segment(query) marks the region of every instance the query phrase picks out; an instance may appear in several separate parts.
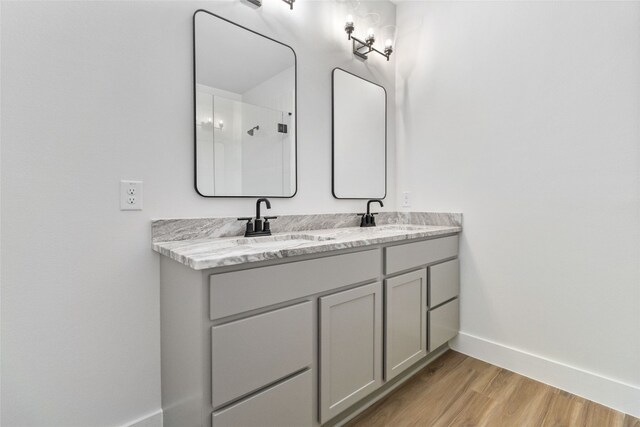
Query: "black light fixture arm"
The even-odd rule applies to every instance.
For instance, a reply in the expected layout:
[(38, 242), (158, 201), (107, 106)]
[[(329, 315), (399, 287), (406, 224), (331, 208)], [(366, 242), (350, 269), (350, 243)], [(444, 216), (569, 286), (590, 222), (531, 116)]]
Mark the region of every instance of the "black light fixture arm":
[[(261, 7), (262, 5), (262, 0), (247, 0), (249, 3), (253, 4), (258, 7)], [(293, 10), (293, 5), (295, 1), (296, 0), (281, 0), (284, 2), (288, 4), (291, 10)]]
[[(375, 52), (385, 57), (389, 61), (392, 50), (391, 48), (385, 49), (385, 52), (382, 52), (371, 45), (354, 36), (349, 35), (353, 45), (353, 53), (365, 60), (367, 59), (367, 55), (372, 52)], [(362, 52), (363, 49), (366, 49), (366, 51)]]

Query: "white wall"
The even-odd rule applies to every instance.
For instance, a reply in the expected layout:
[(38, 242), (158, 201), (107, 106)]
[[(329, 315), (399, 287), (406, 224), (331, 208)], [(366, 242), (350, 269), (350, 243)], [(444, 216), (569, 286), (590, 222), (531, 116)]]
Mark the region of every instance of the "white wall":
[(464, 232), (461, 246), (462, 278), (462, 333), (457, 348), (640, 416), (640, 2), (516, 2), (403, 2), (398, 5), (397, 121), (398, 191), (413, 191), (414, 209), (464, 212)]
[[(394, 64), (375, 57), (364, 64), (353, 58), (342, 30), (346, 3), (299, 1), (291, 12), (283, 2), (267, 0), (259, 11), (239, 2), (2, 2), (1, 40), (2, 140), (1, 154), (2, 284), (2, 426), (90, 426), (123, 424), (160, 409), (158, 255), (150, 250), (150, 218), (230, 215), (247, 216), (254, 212), (254, 200), (201, 199), (193, 189), (192, 69), (191, 14), (201, 6), (291, 45), (298, 52), (299, 192), (294, 199), (274, 199), (272, 213), (360, 212), (362, 201), (337, 201), (331, 196), (331, 110), (330, 75), (337, 65), (384, 84), (393, 100)], [(144, 180), (144, 211), (119, 212), (119, 179)], [(389, 117), (389, 200), (394, 201), (394, 121)], [(371, 5), (384, 13), (385, 21), (394, 22), (395, 7), (389, 2), (376, 2)]]

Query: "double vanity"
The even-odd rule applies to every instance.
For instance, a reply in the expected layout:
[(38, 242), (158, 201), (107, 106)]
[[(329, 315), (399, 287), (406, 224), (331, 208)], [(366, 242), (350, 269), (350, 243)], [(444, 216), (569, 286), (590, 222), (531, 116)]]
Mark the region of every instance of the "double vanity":
[[(153, 247), (161, 256), (161, 328), (162, 402), (165, 426), (266, 427), (342, 425), (442, 353), (458, 331), (459, 295), (458, 235), (461, 231), (461, 215), (417, 212), (369, 212), (373, 201), (383, 206), (382, 200), (370, 200), (366, 214), (260, 216), (260, 206), (271, 207), (266, 197), (292, 198), (298, 193), (297, 126), (297, 57), (292, 47), (203, 9), (193, 14), (195, 189), (203, 197), (258, 197), (256, 218), (215, 218), (153, 221), (152, 228)], [(338, 67), (331, 70), (332, 128), (332, 192), (335, 199), (384, 199), (387, 194), (387, 96), (385, 87), (364, 77), (380, 75), (351, 64), (348, 71)], [(248, 51), (261, 55), (237, 55)]]
[(161, 322), (162, 400), (165, 426), (312, 426), (341, 424), (368, 406), (448, 348), (446, 343), (457, 334), (459, 305), (458, 235), (461, 231), (461, 214), (389, 213), (378, 214), (376, 227), (357, 227), (362, 219), (350, 214), (280, 216), (272, 236), (242, 237), (245, 225), (232, 218), (161, 220), (152, 223), (153, 248), (161, 255)]

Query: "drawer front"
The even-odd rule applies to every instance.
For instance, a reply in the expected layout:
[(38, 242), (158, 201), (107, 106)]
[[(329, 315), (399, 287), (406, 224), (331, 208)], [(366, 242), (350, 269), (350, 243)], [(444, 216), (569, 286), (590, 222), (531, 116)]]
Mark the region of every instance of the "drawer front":
[(230, 407), (212, 414), (212, 427), (304, 427), (313, 425), (312, 371), (308, 370), (271, 388), (263, 391)]
[(430, 307), (434, 307), (459, 295), (460, 289), (459, 266), (459, 261), (456, 259), (429, 267), (429, 299), (428, 303)]
[(389, 274), (436, 262), (445, 259), (457, 256), (458, 252), (458, 236), (453, 236), (428, 240), (385, 248), (385, 273)]
[(210, 318), (213, 320), (255, 309), (357, 283), (375, 279), (379, 276), (381, 260), (379, 249), (353, 253), (253, 269), (214, 275), (210, 276)]
[(433, 310), (429, 311), (429, 351), (433, 351), (457, 335), (459, 328), (459, 299), (456, 299)]
[(270, 384), (311, 365), (313, 359), (312, 350), (313, 331), (312, 302), (305, 302), (299, 304), (226, 324), (212, 328), (212, 406), (216, 408)]

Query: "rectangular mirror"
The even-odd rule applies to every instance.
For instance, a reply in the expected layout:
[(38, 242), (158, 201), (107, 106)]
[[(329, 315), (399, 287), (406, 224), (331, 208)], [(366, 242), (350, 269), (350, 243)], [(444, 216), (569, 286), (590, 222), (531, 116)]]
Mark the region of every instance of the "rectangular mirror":
[(193, 16), (194, 34), (195, 183), (196, 191), (206, 197), (294, 197), (297, 188), (296, 137), (296, 54), (290, 47), (204, 10), (198, 10)]
[(386, 91), (383, 87), (336, 67), (332, 74), (332, 87), (333, 155), (333, 178), (332, 186), (334, 198), (342, 199), (383, 199), (386, 195), (386, 112), (387, 106)]

